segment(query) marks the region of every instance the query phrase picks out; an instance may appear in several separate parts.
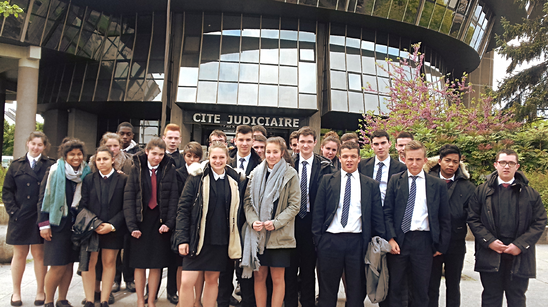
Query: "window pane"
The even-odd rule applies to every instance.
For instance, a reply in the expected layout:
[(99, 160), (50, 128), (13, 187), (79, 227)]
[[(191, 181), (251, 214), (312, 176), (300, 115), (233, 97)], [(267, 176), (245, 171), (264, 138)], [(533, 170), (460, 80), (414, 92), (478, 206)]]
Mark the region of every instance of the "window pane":
[(297, 85), (297, 68), (295, 67), (287, 67), (281, 66), (280, 69), (280, 75), (279, 80), (280, 84), (291, 85)]
[(356, 113), (364, 113), (363, 94), (360, 92), (348, 92), (349, 106), (349, 112)]
[(305, 93), (316, 94), (317, 77), (316, 64), (314, 63), (302, 63), (302, 61), (299, 65), (299, 93)]
[(260, 65), (254, 64), (240, 64), (240, 81), (243, 82), (252, 82), (257, 83), (258, 81), (258, 66)]
[(362, 90), (361, 79), (360, 75), (356, 74), (348, 73), (348, 85), (350, 90), (359, 91), (361, 92)]
[(260, 68), (260, 83), (267, 83), (278, 84), (278, 66), (268, 65), (261, 65)]
[(279, 103), (279, 107), (282, 107), (297, 108), (297, 87), (284, 86), (280, 86), (279, 89), (279, 97), (280, 95)]
[(184, 102), (195, 102), (196, 98), (196, 88), (187, 88), (179, 87), (178, 90), (177, 97), (177, 101)]
[(218, 75), (219, 63), (217, 62), (208, 62), (210, 63), (205, 63), (200, 65), (199, 78), (201, 80), (208, 80), (215, 81), (218, 79)]
[(258, 85), (256, 84), (239, 84), (239, 88), (238, 103), (240, 105), (257, 105), (258, 91)]
[(195, 86), (197, 85), (198, 75), (198, 68), (182, 67), (180, 68), (179, 77), (179, 81), (178, 85), (181, 86)]
[(317, 100), (316, 95), (300, 94), (299, 95), (299, 108), (302, 109), (317, 109)]
[(218, 99), (218, 103), (223, 104), (234, 104), (234, 106), (237, 102), (238, 88), (238, 84), (236, 83), (227, 83), (221, 82), (219, 83), (218, 92), (219, 90)]
[(276, 107), (278, 103), (278, 87), (274, 85), (260, 85), (259, 88), (259, 105), (262, 106), (269, 106)]
[(348, 111), (347, 100), (347, 93), (346, 91), (342, 91), (332, 90), (331, 93), (331, 100), (332, 110), (335, 111), (339, 111), (346, 112)]
[(344, 53), (340, 52), (332, 52), (334, 51), (330, 52), (330, 68), (335, 69), (342, 70), (346, 70), (345, 61), (345, 57)]
[(365, 102), (365, 111), (371, 111), (369, 110), (375, 111), (375, 114), (378, 114), (378, 107), (379, 109), (378, 100), (378, 96), (375, 94), (364, 94)]
[(208, 103), (215, 103), (216, 101), (217, 87), (217, 83), (215, 82), (204, 82), (200, 81), (198, 87), (198, 95), (197, 102)]
[(219, 80), (224, 81), (238, 81), (238, 66), (240, 66), (236, 63), (221, 63), (220, 66), (220, 73)]
[(346, 90), (347, 89), (346, 84), (346, 73), (344, 72), (335, 71), (331, 71), (331, 88), (336, 89)]

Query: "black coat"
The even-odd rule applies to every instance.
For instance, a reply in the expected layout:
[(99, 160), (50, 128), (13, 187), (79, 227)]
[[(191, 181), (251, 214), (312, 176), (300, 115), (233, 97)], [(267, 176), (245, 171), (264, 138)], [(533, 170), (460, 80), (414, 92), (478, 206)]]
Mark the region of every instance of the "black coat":
[(170, 154), (165, 153), (170, 157), (171, 157), (173, 163), (176, 169), (176, 173), (178, 189), (178, 196), (179, 198), (181, 194), (185, 184), (186, 178), (188, 177), (188, 173), (186, 167), (186, 163), (184, 159), (184, 156), (180, 154), (178, 150)]
[[(522, 278), (534, 278), (536, 274), (535, 244), (540, 238), (546, 227), (547, 215), (538, 192), (528, 185), (528, 179), (520, 172), (516, 172), (515, 181), (511, 188), (517, 195), (518, 202), (517, 207), (517, 227), (516, 238), (513, 242), (522, 252), (513, 258), (511, 274)], [(476, 247), (476, 255), (475, 271), (482, 272), (498, 272), (500, 268), (501, 255), (489, 248), (489, 244), (497, 240), (498, 226), (493, 214), (493, 208), (492, 197), (498, 187), (497, 172), (491, 174), (487, 181), (478, 187), (470, 199), (467, 222), (475, 237)]]
[[(474, 184), (470, 182), (468, 173), (461, 168), (465, 167), (461, 164), (456, 173), (454, 182), (448, 190), (449, 205), (451, 217), (451, 237), (449, 247), (446, 254), (466, 253), (466, 245), (465, 240), (467, 232), (466, 220), (469, 200), (476, 188)], [(436, 163), (429, 169), (428, 173), (435, 177), (439, 177), (439, 173), (440, 167), (437, 163), (438, 159), (436, 157)]]
[[(327, 230), (331, 224), (339, 206), (341, 193), (341, 170), (334, 173), (326, 175), (321, 179), (316, 199), (315, 208), (313, 212), (312, 231), (314, 238), (315, 245), (318, 246), (322, 236)], [(362, 230), (363, 246), (362, 259), (364, 259), (368, 244), (373, 236), (378, 236), (385, 237), (385, 227), (384, 216), (381, 201), (381, 196), (378, 182), (359, 173), (360, 178), (361, 194)]]
[[(375, 174), (373, 174), (374, 171), (375, 157), (369, 157), (371, 158), (364, 159), (360, 161), (358, 168), (361, 173), (370, 178), (375, 179)], [(391, 157), (390, 158), (390, 167), (388, 173), (388, 180), (394, 175), (403, 171), (407, 170), (406, 165)]]
[(35, 171), (30, 166), (29, 161), (26, 155), (13, 161), (10, 166), (6, 174), (4, 181), (2, 198), (4, 205), (9, 217), (7, 237), (9, 242), (17, 242), (20, 240), (26, 241), (26, 238), (20, 237), (20, 234), (25, 233), (30, 227), (34, 227), (38, 233), (39, 230), (37, 224), (37, 205), (39, 198), (41, 183), (45, 175), (47, 170), (56, 161), (42, 155), (35, 166)]
[[(240, 207), (238, 211), (238, 228), (240, 232), (246, 220), (245, 216), (245, 212), (243, 208), (243, 201), (245, 193), (248, 183), (248, 176), (254, 169), (257, 166), (262, 162), (260, 157), (252, 147), (251, 152), (251, 156), (248, 165), (247, 165), (245, 174), (246, 176), (245, 180), (241, 180), (238, 185), (240, 197)], [(232, 160), (229, 165), (236, 170), (237, 166), (237, 150), (233, 150), (230, 152), (235, 154)]]
[[(151, 196), (151, 184), (146, 152), (142, 151), (133, 156), (134, 161), (134, 165), (128, 178), (124, 193), (124, 214), (127, 226), (130, 233), (139, 229), (137, 223), (143, 221), (143, 209), (147, 206)], [(174, 229), (175, 224), (178, 196), (176, 172), (170, 157), (166, 155), (162, 160), (159, 165), (157, 173), (157, 199), (160, 211), (160, 223), (164, 224), (170, 229)]]
[[(127, 175), (119, 173), (115, 171), (111, 176), (109, 190), (109, 210), (108, 215), (110, 218), (102, 222), (105, 222), (111, 224), (116, 228), (116, 232), (124, 233), (127, 232), (123, 208), (124, 202), (124, 191), (128, 177)], [(101, 185), (100, 181), (103, 180), (98, 172), (95, 172), (87, 175), (84, 179), (82, 187), (82, 198), (79, 204), (79, 211), (85, 208), (99, 216), (101, 213)]]
[[(433, 254), (437, 251), (444, 253), (448, 250), (451, 233), (451, 218), (449, 209), (447, 189), (445, 181), (427, 174), (425, 174), (428, 217), (430, 232), (433, 244), (432, 248)], [(396, 175), (389, 180), (383, 209), (385, 216), (385, 222), (387, 234), (387, 239), (394, 238), (399, 245), (402, 246), (405, 236), (401, 228), (401, 226), (409, 196), (408, 171)]]
[[(324, 157), (314, 153), (314, 159), (311, 167), (311, 171), (309, 183), (309, 193), (310, 211), (312, 214), (314, 206), (320, 183), (320, 181), (324, 175), (334, 173), (334, 168), (330, 160)], [(294, 160), (295, 168), (298, 173), (299, 169), (300, 155), (296, 155)]]

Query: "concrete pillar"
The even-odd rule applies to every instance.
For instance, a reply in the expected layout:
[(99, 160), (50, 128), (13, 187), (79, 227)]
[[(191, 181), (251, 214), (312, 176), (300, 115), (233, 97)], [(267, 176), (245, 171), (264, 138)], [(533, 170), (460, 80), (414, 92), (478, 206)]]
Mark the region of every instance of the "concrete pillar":
[(314, 149), (315, 154), (320, 152), (321, 144), (320, 139), (321, 123), (321, 116), (319, 111), (310, 116), (309, 121), (309, 127), (311, 128), (318, 133), (317, 138), (318, 136), (317, 141), (318, 141)]
[(57, 153), (58, 147), (65, 136), (66, 137), (68, 134), (68, 113), (66, 109), (53, 109), (45, 112), (41, 115), (44, 119), (44, 125), (43, 129), (49, 140), (52, 145), (47, 155), (52, 158), (58, 158)]
[(76, 138), (84, 142), (86, 146), (86, 154), (88, 157), (94, 154), (96, 148), (97, 138), (97, 115), (73, 108), (70, 112), (68, 116), (68, 131), (67, 135), (71, 137)]
[(30, 133), (36, 129), (36, 118), (37, 104), (38, 86), (39, 64), (39, 55), (38, 59), (30, 58), (23, 58), (19, 59), (19, 64), (17, 86), (17, 102), (16, 123), (14, 137), (14, 158), (18, 158), (22, 156), (26, 153), (26, 140)]

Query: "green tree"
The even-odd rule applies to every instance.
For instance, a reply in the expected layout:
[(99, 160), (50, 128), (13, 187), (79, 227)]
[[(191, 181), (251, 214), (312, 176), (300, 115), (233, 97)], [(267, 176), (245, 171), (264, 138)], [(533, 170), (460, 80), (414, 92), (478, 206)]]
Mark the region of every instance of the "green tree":
[[(497, 43), (500, 48), (499, 53), (511, 61), (507, 69), (507, 73), (512, 74), (504, 79), (497, 93), (498, 101), (507, 108), (512, 110), (518, 120), (524, 119), (530, 121), (535, 119), (539, 110), (548, 110), (548, 56), (548, 5), (548, 0), (532, 0), (531, 5), (542, 8), (542, 13), (535, 18), (525, 19), (520, 24), (510, 24), (503, 16), (502, 23), (505, 33), (496, 36)], [(516, 68), (520, 65), (532, 62), (532, 61), (540, 63), (516, 73)], [(520, 0), (515, 0), (524, 4), (530, 1)]]
[(14, 143), (14, 135), (15, 125), (10, 125), (4, 118), (4, 127), (3, 142), (3, 146), (2, 155), (7, 156), (11, 156), (13, 155)]
[(7, 16), (13, 15), (18, 18), (18, 14), (23, 12), (23, 10), (17, 5), (16, 4), (10, 5), (8, 1), (2, 1), (4, 2), (0, 2), (0, 14), (3, 14), (4, 17), (9, 17)]

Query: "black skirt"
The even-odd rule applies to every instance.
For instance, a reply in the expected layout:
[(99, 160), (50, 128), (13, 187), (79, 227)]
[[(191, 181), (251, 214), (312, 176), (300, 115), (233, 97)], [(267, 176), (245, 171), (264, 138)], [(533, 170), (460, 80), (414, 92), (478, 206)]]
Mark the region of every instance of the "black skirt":
[(9, 218), (8, 227), (6, 238), (6, 243), (10, 245), (25, 245), (42, 244), (44, 241), (40, 235), (40, 231), (38, 226), (36, 222), (37, 220), (37, 214), (17, 218), (17, 222), (13, 218)]
[(227, 264), (229, 260), (228, 253), (228, 245), (212, 245), (204, 244), (200, 252), (197, 256), (191, 258), (189, 257), (183, 257), (183, 270), (190, 271), (216, 271), (220, 272), (226, 270)]
[(99, 245), (101, 249), (106, 249), (119, 250), (123, 248), (124, 242), (124, 235), (120, 230), (116, 230), (118, 231), (108, 233), (103, 235), (99, 235)]
[[(60, 266), (65, 265), (79, 261), (79, 252), (73, 248), (73, 244), (71, 240), (72, 232), (72, 222), (68, 220), (64, 224), (61, 229), (52, 230), (52, 236), (51, 241), (44, 240), (44, 266)], [(63, 218), (65, 219), (69, 219), (71, 216)]]
[(290, 266), (291, 253), (292, 249), (265, 249), (262, 255), (258, 254), (258, 258), (261, 266), (274, 267), (282, 267), (286, 268)]
[(161, 234), (158, 232), (161, 225), (160, 220), (160, 210), (158, 205), (152, 210), (146, 204), (143, 213), (143, 222), (138, 223), (138, 227), (142, 234), (139, 239), (130, 236), (130, 262), (129, 264), (131, 268), (150, 269), (164, 268), (174, 263), (174, 254), (170, 248), (170, 240), (172, 233), (171, 231)]

